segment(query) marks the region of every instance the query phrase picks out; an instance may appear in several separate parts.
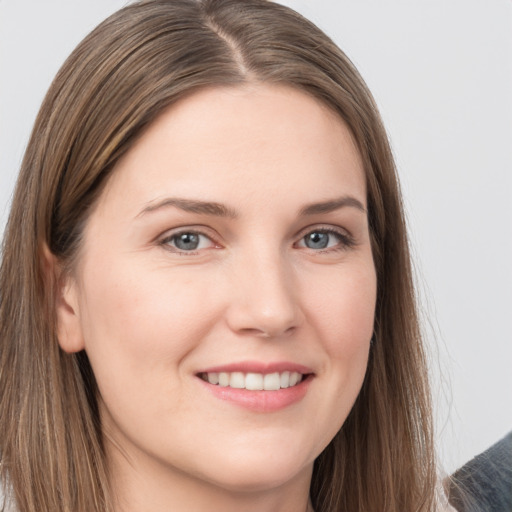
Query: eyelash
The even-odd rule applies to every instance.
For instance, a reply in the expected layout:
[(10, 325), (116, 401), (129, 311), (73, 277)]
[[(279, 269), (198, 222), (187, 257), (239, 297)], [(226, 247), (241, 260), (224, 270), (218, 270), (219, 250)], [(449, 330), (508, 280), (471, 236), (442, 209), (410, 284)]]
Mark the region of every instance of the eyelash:
[(167, 236), (161, 240), (160, 245), (167, 250), (176, 254), (185, 256), (195, 255), (199, 254), (199, 250), (192, 250), (186, 251), (170, 245), (172, 241), (176, 240), (179, 236), (184, 235), (196, 235), (200, 237), (205, 237), (211, 241), (214, 245), (218, 245), (213, 238), (213, 237), (201, 231), (196, 230), (192, 229), (184, 229), (173, 233)]
[(323, 249), (314, 249), (308, 248), (313, 252), (321, 254), (333, 252), (338, 252), (347, 250), (355, 246), (355, 241), (353, 237), (347, 233), (340, 230), (335, 229), (331, 227), (316, 227), (318, 228), (311, 229), (301, 235), (299, 241), (303, 241), (308, 235), (315, 233), (331, 235), (339, 239), (339, 243), (334, 246)]
[[(345, 232), (329, 227), (317, 227), (313, 229), (309, 229), (300, 235), (299, 242), (303, 241), (307, 236), (315, 233), (331, 235), (337, 237), (340, 242), (334, 246), (323, 249), (314, 249), (303, 247), (317, 254), (321, 254), (344, 251), (354, 247), (356, 243), (353, 237)], [(181, 256), (190, 256), (198, 255), (201, 249), (191, 250), (187, 251), (178, 249), (169, 245), (181, 235), (195, 235), (201, 237), (207, 237), (214, 246), (218, 245), (213, 237), (201, 231), (193, 229), (183, 229), (167, 236), (158, 243), (167, 250)]]

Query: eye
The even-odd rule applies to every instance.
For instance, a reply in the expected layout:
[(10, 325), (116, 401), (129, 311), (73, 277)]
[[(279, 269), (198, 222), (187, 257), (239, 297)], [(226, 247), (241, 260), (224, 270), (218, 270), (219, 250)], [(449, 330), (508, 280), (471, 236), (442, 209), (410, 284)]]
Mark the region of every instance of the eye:
[(177, 252), (192, 252), (213, 247), (215, 246), (214, 242), (205, 234), (193, 231), (180, 231), (182, 232), (175, 233), (162, 240), (161, 244), (166, 247)]
[(348, 235), (333, 229), (316, 229), (309, 232), (304, 236), (301, 239), (298, 244), (299, 247), (305, 247), (309, 249), (320, 251), (329, 250), (342, 250), (354, 245), (352, 238)]

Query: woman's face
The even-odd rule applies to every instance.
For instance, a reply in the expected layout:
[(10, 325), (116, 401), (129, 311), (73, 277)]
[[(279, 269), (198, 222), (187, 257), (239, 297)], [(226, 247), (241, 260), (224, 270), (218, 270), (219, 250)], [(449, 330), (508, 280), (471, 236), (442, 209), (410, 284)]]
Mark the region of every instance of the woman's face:
[(313, 462), (343, 424), (359, 392), (365, 374), (374, 317), (376, 282), (366, 211), (366, 187), (361, 158), (343, 121), (310, 96), (284, 86), (253, 85), (205, 90), (179, 102), (160, 116), (117, 166), (88, 221), (75, 277), (67, 281), (59, 309), (59, 342), (66, 351), (86, 350), (98, 383), (102, 423), (107, 439), (107, 450), (120, 467), (212, 483), (228, 490), (273, 489), (301, 476), (309, 478)]

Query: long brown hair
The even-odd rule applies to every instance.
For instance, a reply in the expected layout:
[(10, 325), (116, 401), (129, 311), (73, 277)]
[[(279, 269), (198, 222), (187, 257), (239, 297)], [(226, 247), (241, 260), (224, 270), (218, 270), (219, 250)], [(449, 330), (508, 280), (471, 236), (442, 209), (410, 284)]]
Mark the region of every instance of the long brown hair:
[(118, 160), (157, 116), (171, 104), (201, 88), (255, 82), (287, 84), (321, 100), (341, 116), (351, 130), (364, 160), (367, 183), (367, 204), (378, 287), (374, 337), (366, 378), (356, 404), (339, 432), (315, 462), (310, 496), (317, 512), (354, 511), (380, 512), (429, 511), (434, 509), (435, 466), (433, 452), (431, 410), (425, 356), (420, 337), (402, 203), (395, 168), (387, 137), (371, 94), (351, 62), (333, 42), (315, 26), (290, 9), (266, 0), (145, 0), (129, 5), (103, 22), (75, 50), (58, 73), (41, 107), (22, 165), (5, 234), (0, 275), (0, 446), (2, 479), (12, 489), (20, 511), (106, 512), (112, 510), (94, 377), (85, 353), (65, 354), (59, 347), (55, 330), (54, 283), (45, 266), (44, 246), (65, 266), (71, 267), (79, 249), (84, 222)]

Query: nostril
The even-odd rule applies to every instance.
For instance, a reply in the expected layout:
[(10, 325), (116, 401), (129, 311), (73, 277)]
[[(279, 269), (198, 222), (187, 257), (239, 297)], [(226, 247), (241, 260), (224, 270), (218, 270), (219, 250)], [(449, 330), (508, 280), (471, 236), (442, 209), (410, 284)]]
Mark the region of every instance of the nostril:
[(283, 330), (278, 328), (273, 329), (271, 328), (262, 329), (254, 328), (244, 328), (239, 330), (240, 333), (250, 336), (268, 339), (277, 338), (291, 335), (296, 330), (296, 326), (291, 326)]

